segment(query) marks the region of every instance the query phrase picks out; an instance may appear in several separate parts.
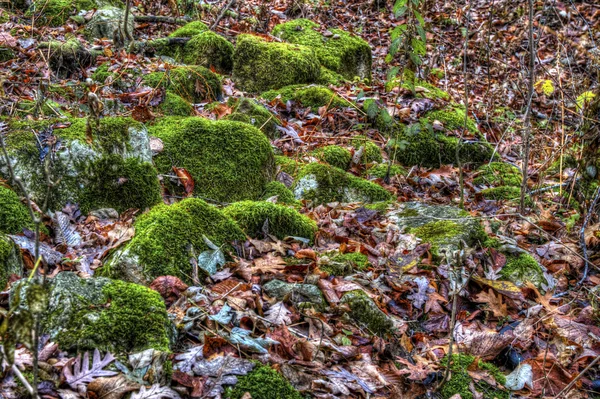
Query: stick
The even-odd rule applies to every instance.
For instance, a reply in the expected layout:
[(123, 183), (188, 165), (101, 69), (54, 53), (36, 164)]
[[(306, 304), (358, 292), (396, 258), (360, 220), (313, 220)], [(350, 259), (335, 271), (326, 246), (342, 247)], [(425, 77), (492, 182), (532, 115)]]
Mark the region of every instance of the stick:
[(590, 220), (592, 215), (600, 196), (600, 186), (596, 190), (595, 196), (587, 213), (586, 217), (582, 226), (580, 230), (580, 244), (582, 248), (583, 256), (585, 261), (584, 264), (584, 270), (583, 274), (581, 278), (577, 284), (579, 286), (586, 280), (589, 269), (589, 264), (587, 252), (587, 248), (585, 240), (585, 230)]
[(163, 16), (155, 16), (148, 15), (144, 16), (134, 16), (134, 22), (156, 22), (172, 24), (180, 25), (184, 25), (191, 21), (187, 18), (182, 18)]
[(556, 397), (556, 399), (559, 399), (568, 392), (583, 375), (600, 360), (600, 356), (597, 356), (593, 361), (566, 386)]
[(219, 15), (217, 17), (215, 21), (211, 26), (210, 29), (213, 31), (220, 21), (224, 16), (227, 10), (232, 6), (235, 1), (236, 0), (230, 0), (221, 11)]

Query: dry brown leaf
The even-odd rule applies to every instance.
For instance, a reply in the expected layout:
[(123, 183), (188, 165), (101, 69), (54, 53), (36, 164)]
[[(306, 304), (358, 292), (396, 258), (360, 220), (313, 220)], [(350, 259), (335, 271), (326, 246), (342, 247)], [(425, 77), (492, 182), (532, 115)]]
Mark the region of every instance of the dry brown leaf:
[(476, 296), (475, 299), (478, 302), (487, 304), (488, 307), (492, 312), (495, 317), (504, 317), (508, 315), (507, 306), (503, 302), (501, 295), (496, 296), (491, 288), (487, 292), (483, 291)]
[(103, 377), (94, 379), (88, 386), (88, 390), (94, 393), (98, 398), (107, 399), (121, 399), (126, 393), (138, 390), (140, 385), (128, 379), (124, 375), (120, 374), (113, 377)]
[(271, 253), (269, 253), (262, 258), (258, 258), (254, 260), (254, 265), (251, 269), (253, 273), (276, 273), (281, 271), (285, 268), (286, 264), (282, 257), (276, 256)]

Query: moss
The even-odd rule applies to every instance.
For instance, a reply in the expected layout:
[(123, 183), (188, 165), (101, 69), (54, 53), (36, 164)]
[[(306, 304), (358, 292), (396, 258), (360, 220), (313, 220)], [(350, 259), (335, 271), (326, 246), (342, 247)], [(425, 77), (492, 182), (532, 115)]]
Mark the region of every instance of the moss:
[(0, 62), (5, 62), (11, 60), (15, 58), (15, 55), (13, 51), (8, 47), (0, 45)]
[(33, 224), (28, 209), (20, 200), (16, 193), (6, 187), (0, 186), (0, 232), (11, 234), (17, 234), (22, 232), (24, 228), (33, 229)]
[(154, 88), (161, 87), (172, 91), (186, 100), (193, 103), (204, 101), (218, 100), (222, 95), (222, 88), (218, 76), (206, 68), (201, 66), (178, 66), (171, 69), (167, 72), (154, 72), (149, 74), (144, 77), (144, 83)]
[(477, 171), (479, 175), (472, 181), (478, 185), (503, 186), (509, 186), (520, 187), (522, 179), (521, 171), (515, 166), (507, 163), (499, 162), (492, 162), (481, 166)]
[(406, 69), (404, 73), (404, 79), (397, 77), (388, 82), (385, 87), (387, 91), (391, 91), (395, 87), (399, 86), (406, 90), (415, 91), (416, 96), (420, 98), (441, 99), (448, 101), (452, 99), (446, 91), (440, 89), (434, 85), (427, 82), (416, 77), (413, 71)]
[(363, 324), (374, 334), (383, 334), (388, 332), (393, 328), (393, 323), (387, 315), (381, 311), (369, 296), (363, 290), (352, 290), (343, 295), (341, 302), (348, 304), (351, 310), (350, 315), (352, 318)]
[(278, 155), (279, 156), (275, 156), (275, 161), (277, 166), (279, 170), (295, 178), (298, 174), (303, 164), (300, 162), (292, 158), (286, 156), (282, 156)]
[(366, 202), (387, 201), (392, 199), (392, 195), (382, 187), (376, 184), (360, 178), (346, 172), (341, 169), (323, 164), (313, 163), (303, 167), (299, 174), (293, 190), (296, 198), (301, 198), (319, 203), (337, 202)]
[(4, 291), (6, 289), (9, 278), (13, 273), (20, 278), (23, 272), (23, 268), (20, 249), (13, 242), (10, 238), (0, 234), (0, 290)]
[(390, 166), (387, 164), (377, 164), (367, 170), (367, 176), (370, 178), (377, 178), (382, 179), (386, 177), (388, 172), (389, 167), (389, 177), (392, 178), (398, 176), (402, 176), (407, 174), (407, 170), (398, 165), (394, 164)]
[(379, 146), (365, 136), (359, 135), (354, 137), (351, 141), (352, 146), (357, 150), (361, 147), (364, 147), (364, 149), (360, 162), (364, 164), (367, 164), (375, 162), (379, 163), (383, 161), (383, 158), (381, 154), (381, 150)]
[(234, 56), (233, 78), (239, 88), (251, 92), (261, 92), (266, 90), (279, 88), (293, 84), (312, 83), (316, 81), (320, 74), (320, 65), (313, 51), (309, 48), (302, 46), (283, 43), (267, 42), (258, 37), (244, 34), (238, 36)]
[(312, 155), (316, 158), (331, 165), (341, 169), (347, 170), (349, 167), (352, 160), (352, 155), (350, 151), (342, 147), (334, 145), (329, 146), (321, 147), (312, 152)]
[(35, 0), (31, 7), (25, 15), (29, 17), (36, 16), (35, 20), (36, 26), (46, 26), (57, 27), (65, 24), (70, 15), (75, 9), (74, 3), (70, 0)]
[(195, 185), (195, 194), (211, 200), (230, 202), (247, 199), (258, 199), (263, 192), (266, 184), (272, 180), (275, 168), (272, 149), (269, 141), (261, 131), (247, 124), (231, 121), (212, 121), (197, 117), (182, 118), (165, 117), (149, 129), (151, 135), (160, 138), (164, 144), (164, 151), (155, 158), (155, 163), (160, 173), (167, 174), (172, 173), (172, 166), (183, 167), (192, 175)]
[(113, 73), (108, 71), (109, 67), (109, 63), (104, 63), (96, 68), (96, 70), (92, 73), (91, 78), (95, 81), (99, 82), (100, 83), (104, 83), (108, 77), (113, 75)]
[(233, 109), (232, 114), (226, 116), (225, 119), (230, 120), (239, 121), (251, 124), (265, 133), (269, 138), (274, 139), (279, 137), (279, 133), (277, 126), (280, 124), (279, 119), (264, 106), (254, 99), (244, 97), (236, 100), (233, 100), (231, 105)]
[(194, 109), (192, 105), (187, 101), (183, 98), (169, 90), (165, 93), (165, 97), (163, 101), (160, 106), (160, 108), (164, 115), (175, 116), (190, 116), (194, 114)]
[(307, 238), (312, 241), (317, 230), (317, 226), (315, 222), (306, 216), (301, 214), (296, 210), (285, 206), (268, 202), (262, 202), (244, 201), (231, 204), (223, 210), (224, 214), (234, 219), (245, 233), (254, 238), (263, 236), (265, 229), (270, 234), (282, 239), (288, 236), (293, 236)]
[(485, 189), (480, 192), (483, 197), (487, 199), (498, 200), (519, 200), (521, 191), (520, 187), (510, 186), (499, 186), (501, 187), (496, 187)]
[(301, 203), (295, 199), (294, 194), (282, 183), (277, 181), (273, 181), (268, 183), (265, 187), (265, 191), (261, 197), (262, 200), (266, 200), (274, 196), (277, 196), (277, 203), (279, 203), (297, 206), (301, 205)]
[[(465, 110), (463, 106), (452, 105), (440, 110), (430, 111), (423, 116), (431, 122), (437, 120), (443, 124), (445, 129), (454, 131), (458, 130), (462, 131), (465, 125)], [(473, 134), (478, 134), (478, 129), (476, 124), (471, 118), (467, 118), (467, 122), (466, 126), (468, 131)]]
[(393, 201), (380, 201), (382, 202), (377, 202), (369, 204), (365, 204), (364, 206), (366, 209), (373, 210), (378, 212), (383, 213), (387, 212), (391, 205), (393, 205)]
[(272, 90), (267, 91), (261, 94), (262, 98), (271, 101), (279, 96), (284, 103), (288, 101), (294, 101), (298, 102), (304, 106), (309, 107), (315, 112), (322, 106), (328, 106), (329, 108), (340, 107), (346, 107), (351, 105), (350, 101), (345, 100), (329, 89), (323, 86), (313, 85), (308, 86), (300, 84), (300, 85), (287, 86), (280, 89)]
[(370, 264), (366, 255), (360, 253), (355, 252), (351, 253), (339, 254), (331, 256), (326, 262), (322, 262), (319, 268), (323, 271), (331, 275), (340, 276), (351, 274), (357, 270), (360, 271), (364, 271)]
[(73, 75), (79, 75), (82, 69), (91, 66), (94, 59), (92, 55), (82, 44), (77, 38), (71, 38), (64, 42), (60, 41), (52, 40), (47, 43), (49, 58), (49, 64), (52, 70), (61, 78), (67, 78)]
[[(123, 151), (129, 139), (130, 129), (143, 129), (143, 125), (131, 118), (127, 117), (106, 117), (98, 120), (98, 125), (92, 127), (93, 146), (100, 147), (101, 151), (110, 153), (115, 152), (119, 153)], [(58, 130), (55, 134), (63, 139), (72, 140), (77, 140), (83, 143), (86, 142), (87, 118), (73, 118), (69, 127)]]
[(168, 36), (171, 37), (186, 37), (190, 38), (196, 35), (200, 34), (209, 30), (207, 25), (200, 21), (194, 21), (189, 23), (177, 29)]
[(438, 254), (439, 244), (442, 244), (455, 237), (461, 233), (463, 229), (461, 225), (452, 221), (443, 220), (439, 221), (434, 221), (419, 227), (409, 229), (409, 232), (420, 238), (423, 242), (430, 243), (432, 252), (436, 255)]
[[(209, 248), (203, 240), (203, 235), (227, 252), (232, 248), (228, 244), (235, 240), (244, 240), (246, 236), (234, 221), (217, 208), (199, 199), (190, 198), (173, 205), (157, 205), (146, 214), (141, 216), (135, 223), (136, 234), (124, 250), (137, 257), (137, 262), (141, 267), (145, 281), (150, 282), (159, 276), (170, 275), (177, 276), (190, 284), (192, 273), (192, 267), (189, 261), (190, 257), (190, 248), (192, 248), (196, 256)], [(105, 276), (120, 278), (128, 270), (122, 270), (118, 263), (120, 254), (116, 253), (114, 258), (107, 262), (101, 272)]]
[(546, 282), (540, 265), (530, 254), (522, 253), (517, 256), (512, 255), (507, 257), (507, 262), (500, 272), (500, 276), (520, 286), (526, 281), (530, 281), (539, 287), (541, 284)]
[(228, 388), (225, 393), (225, 397), (229, 399), (241, 399), (247, 391), (253, 399), (278, 399), (282, 398), (289, 399), (303, 399), (302, 395), (280, 374), (268, 366), (258, 365), (249, 374), (242, 376), (238, 376), (238, 383), (232, 388)]
[[(484, 399), (508, 399), (510, 396), (510, 392), (494, 387), (482, 380), (475, 382), (468, 372), (468, 370), (472, 370), (476, 358), (470, 355), (456, 354), (452, 354), (452, 364), (450, 365), (451, 377), (441, 388), (440, 393), (444, 399), (447, 399), (459, 393), (462, 399), (474, 399), (474, 395), (469, 388), (472, 382), (476, 390), (482, 394)], [(492, 364), (480, 361), (477, 361), (477, 368), (484, 371), (488, 371), (498, 384), (504, 385), (506, 381), (505, 376)], [(444, 357), (441, 362), (442, 366), (448, 367), (448, 357)]]
[(333, 85), (338, 86), (343, 84), (347, 80), (343, 76), (335, 72), (330, 70), (323, 66), (321, 66), (321, 70), (320, 75), (316, 83), (322, 85)]
[[(38, 111), (39, 115), (47, 116), (52, 117), (61, 115), (60, 105), (56, 102), (46, 98), (40, 106)], [(22, 100), (17, 103), (16, 108), (16, 114), (22, 117), (24, 116), (33, 115), (35, 110), (36, 102), (29, 100)]]
[(371, 49), (368, 43), (362, 39), (340, 29), (330, 29), (333, 37), (326, 37), (315, 30), (319, 25), (307, 19), (297, 19), (276, 26), (273, 30), (272, 34), (288, 42), (308, 46), (314, 50), (321, 64), (325, 67), (351, 80), (357, 76), (361, 79), (371, 80)]
[(192, 65), (200, 65), (212, 70), (213, 68), (219, 73), (227, 74), (231, 72), (233, 67), (233, 56), (234, 48), (232, 44), (220, 35), (210, 31), (193, 36), (185, 45), (182, 52), (182, 59), (184, 63)]

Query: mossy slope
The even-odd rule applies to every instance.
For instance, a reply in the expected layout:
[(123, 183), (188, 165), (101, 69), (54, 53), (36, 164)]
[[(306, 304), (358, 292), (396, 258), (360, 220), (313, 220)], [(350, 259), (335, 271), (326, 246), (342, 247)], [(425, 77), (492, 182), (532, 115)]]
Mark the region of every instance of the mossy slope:
[(24, 228), (33, 229), (33, 224), (28, 209), (20, 200), (16, 193), (6, 187), (0, 186), (0, 233), (16, 234), (22, 232)]

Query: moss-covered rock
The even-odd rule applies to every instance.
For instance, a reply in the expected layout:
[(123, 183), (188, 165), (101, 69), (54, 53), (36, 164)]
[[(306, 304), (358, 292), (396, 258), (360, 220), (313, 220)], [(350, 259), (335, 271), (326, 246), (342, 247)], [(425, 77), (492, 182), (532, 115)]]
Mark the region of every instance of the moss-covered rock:
[[(476, 371), (487, 372), (501, 388), (506, 382), (506, 377), (493, 364), (481, 361), (470, 355), (456, 354), (452, 354), (451, 373), (451, 377), (441, 388), (440, 393), (444, 399), (449, 399), (458, 393), (462, 399), (474, 399), (475, 397), (471, 390), (471, 386), (485, 399), (508, 399), (510, 396), (510, 392), (502, 389), (497, 386), (493, 386), (483, 380), (475, 381), (469, 374), (470, 371)], [(448, 358), (447, 356), (441, 360), (442, 366), (448, 367)]]
[(398, 165), (394, 164), (390, 165), (383, 163), (372, 166), (367, 170), (366, 174), (369, 179), (377, 179), (375, 178), (384, 179), (388, 174), (388, 168), (389, 170), (389, 178), (406, 175), (407, 173), (406, 169)]
[(184, 118), (168, 117), (162, 119), (155, 125), (149, 128), (152, 135), (161, 139), (164, 144), (164, 151), (155, 157), (155, 163), (160, 173), (170, 174), (173, 166), (185, 168), (193, 177), (195, 184), (195, 194), (211, 200), (227, 202), (259, 198), (263, 192), (266, 184), (271, 181), (275, 170), (272, 147), (264, 134), (254, 127), (244, 123), (229, 121), (213, 121), (197, 117)]
[(266, 184), (264, 192), (261, 197), (262, 200), (266, 200), (275, 196), (277, 197), (277, 203), (287, 204), (288, 205), (299, 206), (301, 205), (300, 201), (296, 200), (293, 192), (289, 189), (282, 183), (278, 181), (273, 181)]
[(263, 105), (253, 99), (244, 97), (231, 101), (232, 113), (224, 118), (230, 120), (248, 123), (261, 130), (268, 137), (272, 139), (278, 138), (280, 135), (277, 127), (280, 123), (279, 119)]
[(348, 169), (352, 160), (352, 155), (350, 151), (345, 148), (335, 145), (330, 145), (328, 146), (322, 147), (315, 150), (311, 153), (314, 157), (323, 162), (325, 162), (331, 165), (344, 170)]
[[(85, 27), (85, 34), (89, 39), (104, 38), (114, 40), (116, 36), (124, 36), (123, 27), (123, 23), (125, 16), (125, 10), (119, 7), (109, 6), (96, 11)], [(128, 23), (128, 32), (132, 34), (135, 27), (133, 14), (129, 12)]]
[(387, 201), (392, 199), (392, 195), (382, 187), (367, 180), (357, 177), (338, 168), (324, 164), (312, 163), (303, 167), (298, 174), (298, 178), (293, 187), (294, 194), (297, 199), (303, 199), (312, 201), (316, 203), (341, 202), (362, 202), (364, 203), (382, 201)]
[(260, 365), (251, 372), (244, 376), (240, 376), (236, 385), (232, 388), (227, 389), (224, 397), (228, 399), (241, 399), (248, 391), (252, 398), (259, 399), (302, 399), (303, 397), (283, 376), (271, 368), (267, 366)]
[(498, 162), (493, 162), (483, 165), (477, 169), (477, 174), (473, 181), (476, 185), (485, 185), (497, 187), (498, 186), (509, 186), (520, 187), (522, 179), (521, 171), (515, 166), (508, 163)]
[(162, 111), (164, 115), (171, 116), (189, 116), (193, 115), (194, 111), (193, 107), (190, 103), (180, 96), (169, 90), (167, 90), (163, 101), (160, 106), (160, 110)]
[(415, 93), (416, 97), (421, 98), (438, 99), (442, 99), (447, 101), (451, 100), (450, 95), (436, 86), (426, 81), (417, 78), (413, 71), (405, 69), (403, 78), (397, 77), (386, 83), (386, 90), (390, 91), (397, 86)]
[(193, 103), (197, 103), (203, 101), (212, 101), (220, 99), (222, 95), (222, 87), (219, 78), (207, 68), (200, 66), (178, 66), (171, 69), (167, 72), (153, 72), (144, 77), (144, 83), (154, 88), (162, 87), (173, 92), (188, 101)]
[(73, 1), (67, 0), (35, 0), (25, 15), (29, 17), (36, 17), (35, 20), (36, 26), (46, 26), (57, 27), (65, 24), (70, 15), (76, 10), (75, 5)]
[[(52, 341), (57, 342), (62, 350), (73, 351), (82, 351), (95, 349), (117, 353), (126, 354), (151, 348), (163, 351), (169, 351), (169, 335), (171, 329), (164, 302), (158, 293), (143, 286), (105, 278), (93, 278), (83, 279), (71, 272), (63, 272), (51, 279), (48, 311), (42, 317), (43, 332), (49, 334)], [(31, 286), (21, 283), (11, 290), (11, 309), (24, 309), (27, 305), (20, 300)]]
[(340, 276), (345, 276), (353, 273), (357, 271), (364, 271), (370, 264), (366, 255), (356, 252), (339, 254), (333, 254), (323, 257), (319, 261), (319, 269), (331, 275)]
[(242, 201), (230, 205), (223, 209), (224, 214), (235, 220), (244, 232), (254, 238), (263, 236), (265, 230), (270, 234), (282, 239), (288, 236), (293, 236), (307, 238), (312, 241), (317, 230), (317, 226), (315, 222), (306, 216), (301, 214), (295, 209), (282, 205), (261, 201), (257, 202), (249, 201)]
[(63, 114), (61, 111), (60, 104), (47, 98), (46, 98), (38, 105), (38, 109), (36, 110), (36, 102), (31, 100), (22, 100), (16, 104), (15, 114), (19, 116), (23, 117), (30, 116), (28, 115), (34, 116), (37, 111), (37, 116), (46, 116), (51, 117), (62, 116)]
[(390, 331), (393, 326), (393, 322), (385, 313), (381, 311), (372, 299), (362, 290), (354, 290), (348, 292), (342, 296), (341, 303), (347, 304), (350, 308), (350, 315), (353, 319), (362, 324), (371, 332), (374, 334), (384, 334)]
[(438, 121), (442, 123), (444, 128), (451, 131), (462, 131), (465, 126), (465, 118), (466, 120), (466, 126), (469, 133), (474, 134), (478, 134), (478, 129), (476, 123), (470, 118), (466, 118), (464, 107), (453, 104), (439, 110), (434, 110), (426, 113), (423, 118), (429, 122)]
[(0, 233), (17, 234), (22, 232), (24, 228), (33, 229), (33, 224), (28, 209), (20, 200), (16, 193), (6, 187), (0, 186)]
[(195, 255), (196, 257), (209, 248), (203, 239), (203, 235), (226, 252), (230, 249), (229, 244), (236, 240), (244, 240), (246, 236), (234, 221), (217, 208), (199, 199), (191, 198), (170, 206), (158, 205), (146, 214), (141, 216), (135, 223), (136, 234), (126, 246), (112, 255), (101, 270), (102, 275), (143, 284), (149, 284), (157, 277), (167, 275), (176, 276), (191, 284), (192, 268), (189, 259)]
[(187, 64), (192, 65), (200, 65), (210, 69), (214, 68), (217, 72), (225, 74), (231, 73), (233, 66), (233, 56), (234, 48), (231, 43), (221, 36), (211, 31), (207, 31), (194, 36), (185, 44), (182, 54), (182, 61)]
[(49, 63), (50, 67), (59, 77), (64, 78), (79, 74), (82, 68), (86, 68), (92, 65), (93, 57), (91, 53), (85, 48), (77, 38), (72, 38), (64, 42), (53, 40), (44, 44), (48, 48), (49, 58)]
[(346, 107), (352, 104), (348, 101), (344, 100), (331, 90), (323, 86), (315, 85), (304, 85), (301, 84), (297, 85), (287, 86), (280, 89), (269, 90), (261, 94), (261, 97), (269, 101), (279, 97), (284, 103), (291, 100), (298, 102), (304, 106), (309, 107), (315, 112), (322, 106), (328, 106), (329, 108), (340, 107)]
[(15, 58), (15, 55), (12, 49), (8, 47), (1, 45), (0, 46), (0, 62), (5, 62), (11, 60)]
[(298, 160), (286, 156), (276, 155), (275, 160), (278, 170), (288, 174), (294, 178), (297, 176), (303, 165), (303, 163)]
[(379, 163), (383, 161), (380, 147), (367, 137), (362, 135), (354, 136), (351, 141), (351, 145), (358, 151), (363, 146), (363, 153), (360, 162), (363, 164), (368, 164), (376, 162)]
[(497, 200), (516, 201), (520, 200), (520, 195), (521, 191), (520, 187), (510, 186), (502, 186), (498, 187), (494, 187), (481, 190), (480, 194), (486, 199)]
[(268, 296), (276, 298), (278, 300), (283, 300), (287, 298), (296, 305), (299, 305), (303, 303), (311, 303), (321, 308), (326, 305), (321, 291), (316, 285), (310, 284), (305, 284), (287, 283), (280, 280), (274, 279), (263, 285), (263, 290)]
[(9, 277), (13, 274), (21, 278), (23, 271), (23, 264), (20, 251), (10, 238), (0, 234), (0, 290), (4, 291), (7, 285)]
[(275, 89), (294, 84), (306, 83), (314, 83), (320, 76), (320, 65), (313, 51), (307, 47), (284, 43), (267, 42), (259, 37), (244, 34), (237, 37), (237, 42), (234, 54), (233, 78), (240, 89), (251, 92), (260, 92), (271, 89)]
[(500, 272), (501, 277), (514, 283), (518, 286), (522, 286), (524, 282), (528, 281), (541, 288), (542, 284), (548, 284), (541, 267), (537, 260), (527, 253), (522, 253), (518, 255), (511, 255), (507, 256), (507, 262)]
[(362, 39), (340, 29), (330, 29), (332, 35), (328, 37), (316, 31), (319, 25), (307, 19), (297, 19), (276, 26), (273, 30), (272, 34), (288, 42), (307, 46), (313, 49), (317, 55), (320, 63), (328, 69), (341, 75), (350, 80), (357, 78), (371, 80), (371, 49), (368, 43)]
[(201, 21), (194, 21), (189, 23), (177, 29), (168, 36), (173, 38), (182, 37), (186, 37), (190, 38), (196, 35), (200, 34), (209, 30), (209, 27)]

